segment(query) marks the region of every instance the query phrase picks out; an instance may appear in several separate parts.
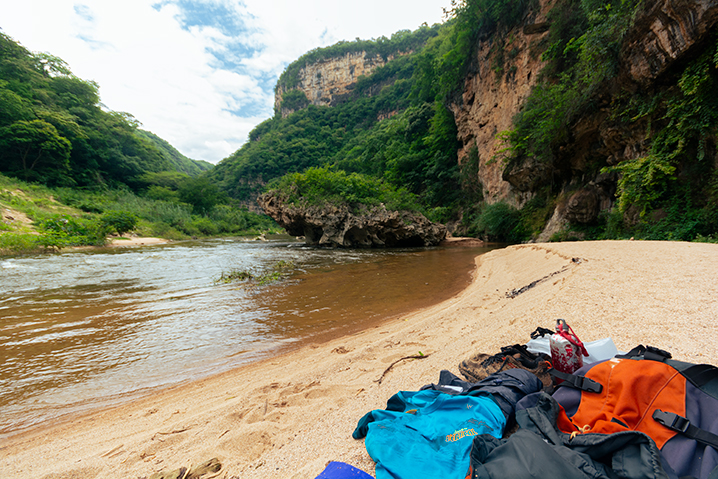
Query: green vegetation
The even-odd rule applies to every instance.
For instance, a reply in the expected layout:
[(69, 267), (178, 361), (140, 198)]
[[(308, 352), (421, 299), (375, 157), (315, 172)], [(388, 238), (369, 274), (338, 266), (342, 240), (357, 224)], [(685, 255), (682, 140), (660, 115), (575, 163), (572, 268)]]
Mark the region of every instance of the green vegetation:
[(133, 231), (146, 236), (157, 236), (174, 239), (202, 236), (257, 234), (280, 229), (268, 217), (249, 212), (202, 175), (213, 167), (208, 163), (189, 159), (156, 135), (139, 129), (139, 122), (127, 113), (105, 111), (100, 107), (98, 85), (76, 78), (62, 60), (48, 54), (33, 54), (0, 32), (0, 206), (27, 217), (27, 222), (0, 221), (0, 252), (18, 252), (88, 245), (103, 245), (111, 232), (120, 235)]
[(266, 271), (257, 271), (245, 269), (232, 269), (222, 272), (219, 278), (215, 279), (215, 283), (221, 283), (225, 284), (237, 282), (247, 282), (257, 286), (263, 286), (281, 281), (289, 275), (296, 267), (294, 263), (290, 261), (281, 260), (276, 262)]
[[(548, 36), (531, 46), (531, 55), (540, 55), (546, 63), (531, 94), (507, 131), (497, 133), (506, 147), (496, 159), (508, 170), (531, 160), (552, 173), (551, 181), (537, 186), (519, 210), (503, 202), (489, 205), (479, 182), (479, 150), (472, 147), (459, 165), (457, 131), (451, 108), (461, 104), (464, 81), (477, 67), (476, 45), (490, 45), (490, 65), (497, 82), (512, 78), (518, 69), (511, 63), (520, 53), (509, 32), (539, 6), (537, 0), (455, 0), (444, 23), (373, 40), (357, 40), (311, 51), (287, 67), (276, 85), (283, 98), (274, 115), (251, 131), (248, 142), (215, 167), (188, 159), (158, 137), (141, 129), (130, 114), (104, 111), (99, 107), (98, 85), (75, 78), (62, 60), (47, 54), (32, 54), (0, 33), (0, 172), (19, 180), (7, 190), (35, 194), (35, 182), (53, 188), (20, 208), (35, 225), (31, 230), (0, 222), (0, 248), (18, 250), (61, 247), (67, 244), (98, 244), (109, 230), (121, 234), (134, 228), (141, 234), (174, 238), (236, 234), (273, 230), (273, 222), (246, 209), (263, 190), (276, 189), (290, 202), (307, 205), (336, 204), (360, 211), (383, 203), (387, 208), (421, 211), (434, 221), (459, 223), (459, 232), (497, 241), (520, 242), (540, 234), (555, 209), (567, 201), (573, 190), (604, 173), (616, 185), (615, 208), (602, 212), (595, 224), (575, 225), (555, 236), (556, 240), (630, 238), (714, 241), (718, 234), (718, 172), (716, 168), (718, 111), (718, 36), (699, 46), (683, 62), (662, 75), (660, 85), (628, 92), (615, 80), (621, 67), (620, 50), (637, 15), (652, 5), (644, 0), (557, 0), (548, 15)], [(331, 107), (312, 105), (298, 86), (305, 65), (360, 52), (385, 63), (363, 77)], [(646, 131), (637, 150), (647, 153), (608, 164), (605, 151), (589, 146), (582, 165), (571, 164), (577, 121), (601, 117), (619, 132)], [(26, 197), (4, 192), (0, 202), (13, 210)]]
[(531, 0), (452, 0), (452, 7), (448, 13), (450, 19), (418, 56), (416, 62), (419, 69), (416, 76), (415, 94), (425, 101), (439, 101), (444, 102), (456, 99), (467, 73), (476, 60), (473, 58), (479, 38), (488, 36), (500, 30), (505, 31), (516, 25), (523, 17), (527, 9), (534, 7), (539, 2)]
[(402, 210), (415, 211), (419, 209), (415, 196), (404, 189), (397, 190), (379, 179), (358, 173), (347, 174), (345, 171), (314, 167), (308, 169), (303, 173), (291, 173), (269, 183), (268, 189), (279, 191), (287, 203), (306, 206), (331, 204), (337, 206), (346, 205), (356, 212), (384, 204), (388, 210)]
[(596, 158), (587, 173), (610, 172), (618, 173), (615, 211), (605, 213), (593, 225), (574, 225), (554, 240), (634, 238), (640, 239), (689, 240), (709, 238), (718, 231), (716, 169), (710, 158), (716, 151), (716, 128), (718, 124), (718, 101), (714, 93), (718, 83), (718, 42), (714, 41), (701, 55), (666, 75), (660, 90), (642, 90), (615, 94), (623, 85), (615, 85), (621, 44), (637, 13), (648, 4), (640, 0), (586, 0), (579, 2), (560, 0), (548, 15), (551, 25), (543, 58), (548, 64), (522, 110), (514, 119), (514, 128), (501, 134), (507, 144), (504, 151), (507, 168), (529, 157), (558, 168), (560, 149), (571, 141), (569, 128), (578, 118), (596, 113), (599, 109), (608, 110), (617, 127), (629, 130), (634, 124), (645, 128), (649, 152), (645, 156), (624, 160), (613, 166), (607, 166), (604, 158)]
[(605, 82), (614, 78), (617, 72), (619, 48), (634, 15), (636, 8), (641, 4), (641, 0), (590, 0), (579, 2), (560, 0), (548, 15), (551, 22), (548, 47), (541, 57), (550, 63), (542, 72), (542, 80), (534, 89), (521, 112), (514, 119), (515, 128), (503, 134), (508, 143), (506, 160), (510, 163), (527, 156), (534, 157), (545, 163), (553, 163), (559, 146), (568, 142), (569, 126), (579, 115), (589, 112), (595, 106), (596, 92)]
[(718, 173), (711, 157), (715, 152), (715, 137), (718, 125), (718, 100), (714, 94), (718, 85), (718, 41), (714, 39), (712, 47), (687, 65), (680, 74), (675, 87), (658, 96), (638, 95), (623, 103), (623, 121), (627, 123), (648, 119), (648, 136), (652, 139), (650, 152), (647, 156), (622, 162), (611, 169), (622, 173), (618, 185), (618, 209), (625, 214), (638, 214), (641, 229), (650, 237), (663, 236), (687, 239), (716, 232), (718, 228), (718, 214), (716, 210), (718, 195)]
[(154, 236), (177, 240), (203, 236), (229, 236), (254, 235), (266, 232), (278, 233), (282, 230), (268, 217), (251, 212), (235, 203), (215, 204), (203, 215), (193, 214), (193, 205), (181, 202), (158, 200), (138, 195), (128, 190), (81, 190), (74, 188), (54, 188), (13, 179), (0, 174), (0, 209), (2, 213), (0, 220), (0, 253), (18, 253), (57, 249), (73, 246), (103, 246), (111, 232), (120, 235), (133, 231), (142, 236)]
[(136, 229), (139, 219), (135, 214), (124, 211), (107, 211), (101, 215), (99, 221), (104, 230), (112, 232), (115, 231), (119, 237), (125, 233)]
[(183, 156), (167, 143), (151, 133), (139, 129), (140, 123), (128, 113), (105, 111), (100, 106), (98, 84), (75, 77), (65, 62), (51, 55), (31, 53), (4, 34), (0, 32), (0, 173), (23, 180), (42, 183), (48, 186), (130, 188), (136, 191), (144, 185), (137, 178), (150, 173), (169, 171), (196, 176), (212, 167), (208, 163), (193, 161)]
[[(477, 180), (479, 160), (476, 151), (459, 167), (456, 123), (448, 106), (454, 100), (473, 61), (474, 49), (479, 37), (516, 25), (536, 2), (532, 0), (469, 0), (453, 4), (447, 24), (430, 28), (425, 26), (413, 32), (400, 32), (388, 39), (348, 42), (310, 52), (286, 68), (277, 85), (284, 93), (280, 110), (296, 110), (284, 118), (278, 113), (250, 133), (249, 142), (207, 174), (230, 197), (249, 202), (263, 190), (279, 187), (290, 200), (314, 204), (323, 202), (347, 204), (355, 208), (383, 203), (389, 208), (407, 208), (424, 211), (431, 220), (445, 222), (463, 218), (464, 227), (477, 234), (488, 234), (486, 229), (475, 225), (481, 214), (482, 192)], [(359, 78), (351, 93), (333, 108), (309, 105), (305, 95), (294, 88), (299, 83), (299, 71), (304, 65), (353, 52), (366, 52), (367, 56), (381, 55), (388, 62), (369, 75)], [(489, 234), (500, 241), (508, 230), (502, 229)], [(385, 197), (388, 191), (399, 193), (399, 200)], [(534, 225), (528, 225), (515, 231), (533, 231)], [(523, 239), (514, 231), (510, 240)]]
[[(374, 51), (409, 52), (390, 61), (370, 75), (360, 78), (347, 101), (332, 107), (307, 106), (284, 118), (278, 115), (256, 127), (249, 135), (250, 141), (208, 173), (208, 177), (231, 197), (247, 202), (253, 200), (271, 180), (287, 174), (301, 173), (312, 167), (328, 168), (335, 172), (344, 171), (349, 178), (353, 173), (372, 177), (397, 190), (405, 190), (415, 195), (420, 207), (433, 214), (434, 219), (447, 220), (458, 215), (462, 198), (457, 157), (456, 126), (451, 113), (442, 102), (421, 100), (416, 92), (416, 76), (418, 56), (423, 42), (437, 38), (438, 27), (423, 27), (415, 32), (397, 34), (389, 41), (381, 40), (341, 45), (337, 48), (352, 50), (361, 46), (362, 51)], [(301, 105), (307, 98), (298, 93), (283, 97), (283, 107)], [(312, 57), (338, 54), (332, 49), (312, 52)], [(304, 57), (288, 68), (286, 73), (308, 62)], [(401, 40), (393, 47), (388, 47), (395, 40)]]

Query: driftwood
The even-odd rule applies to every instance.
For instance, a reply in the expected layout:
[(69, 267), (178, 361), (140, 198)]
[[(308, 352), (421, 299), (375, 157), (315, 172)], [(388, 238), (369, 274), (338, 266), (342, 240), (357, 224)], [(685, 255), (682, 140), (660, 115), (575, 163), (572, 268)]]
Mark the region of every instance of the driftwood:
[(378, 380), (374, 381), (381, 385), (381, 381), (382, 382), (385, 376), (393, 367), (395, 365), (400, 362), (404, 360), (411, 359), (424, 359), (430, 356), (428, 355), (430, 354), (425, 355), (421, 354), (419, 355), (407, 356), (399, 359), (395, 361), (390, 365), (386, 369)]
[[(571, 265), (566, 265), (561, 269), (545, 276), (544, 277), (534, 281), (527, 285), (520, 288), (511, 290), (504, 295), (508, 298), (513, 299), (519, 295), (531, 289), (541, 283), (545, 281), (558, 274), (565, 272)], [(586, 260), (579, 258), (572, 258), (571, 262), (575, 264), (579, 264)]]

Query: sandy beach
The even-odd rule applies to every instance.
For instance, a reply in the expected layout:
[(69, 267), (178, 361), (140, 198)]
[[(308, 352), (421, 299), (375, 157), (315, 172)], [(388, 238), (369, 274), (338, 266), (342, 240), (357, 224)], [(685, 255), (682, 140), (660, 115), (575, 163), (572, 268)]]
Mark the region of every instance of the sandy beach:
[(118, 237), (110, 238), (110, 241), (107, 246), (114, 247), (128, 247), (145, 246), (163, 244), (169, 243), (171, 241), (162, 238), (150, 237), (140, 237), (133, 236), (129, 237)]
[[(642, 343), (671, 351), (676, 359), (718, 365), (718, 244), (656, 242), (608, 241), (520, 245), (494, 251), (478, 257), (474, 280), (468, 288), (451, 299), (353, 335), (303, 347), (291, 352), (199, 381), (156, 392), (147, 397), (119, 406), (56, 422), (0, 440), (0, 477), (51, 479), (148, 477), (155, 472), (196, 465), (216, 456), (222, 464), (219, 478), (315, 478), (329, 461), (345, 461), (373, 475), (374, 465), (361, 442), (350, 437), (359, 419), (370, 410), (385, 407), (387, 399), (399, 390), (413, 390), (437, 381), (440, 370), (447, 369), (458, 374), (458, 363), (478, 352), (497, 353), (501, 346), (528, 342), (530, 333), (539, 326), (553, 328), (556, 318), (564, 318), (585, 342), (610, 336), (621, 351)], [(389, 365), (402, 358), (421, 354), (426, 358), (399, 361), (377, 382)], [(511, 299), (508, 293), (536, 283)]]

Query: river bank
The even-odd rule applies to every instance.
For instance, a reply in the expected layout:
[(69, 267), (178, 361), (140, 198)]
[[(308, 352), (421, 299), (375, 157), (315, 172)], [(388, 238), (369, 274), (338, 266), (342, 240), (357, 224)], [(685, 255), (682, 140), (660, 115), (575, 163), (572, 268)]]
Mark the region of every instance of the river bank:
[(172, 241), (167, 239), (154, 237), (143, 237), (134, 236), (130, 237), (110, 237), (107, 246), (112, 247), (146, 246), (164, 244), (169, 243)]
[[(556, 318), (565, 318), (585, 342), (610, 336), (621, 351), (647, 343), (671, 351), (676, 359), (716, 364), (718, 360), (718, 244), (612, 241), (523, 245), (493, 251), (478, 257), (474, 280), (467, 289), (448, 300), (353, 335), (318, 343), (203, 380), (176, 386), (131, 403), (12, 436), (0, 441), (0, 476), (48, 478), (141, 477), (218, 457), (224, 468), (219, 477), (264, 478), (313, 478), (332, 460), (348, 462), (372, 474), (374, 467), (361, 442), (350, 437), (358, 419), (369, 410), (386, 407), (386, 400), (398, 390), (414, 390), (437, 380), (441, 368), (458, 373), (458, 362), (477, 352), (497, 353), (500, 346), (526, 342), (536, 326), (552, 327)], [(378, 382), (389, 365), (402, 358), (422, 354), (425, 359), (400, 361)], [(536, 283), (511, 299), (508, 293)]]

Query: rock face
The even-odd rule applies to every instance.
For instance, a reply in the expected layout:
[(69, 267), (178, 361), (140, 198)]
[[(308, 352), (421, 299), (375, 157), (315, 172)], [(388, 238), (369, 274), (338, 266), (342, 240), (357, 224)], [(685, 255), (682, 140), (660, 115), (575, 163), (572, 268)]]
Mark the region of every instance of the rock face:
[(258, 197), (258, 202), (265, 212), (292, 236), (304, 236), (306, 244), (322, 246), (352, 248), (435, 246), (447, 236), (447, 230), (443, 225), (432, 223), (421, 214), (409, 212), (388, 211), (383, 205), (365, 213), (358, 215), (351, 212), (348, 207), (300, 207), (285, 204), (283, 200), (272, 191)]
[(633, 81), (640, 85), (645, 86), (667, 71), (673, 63), (687, 53), (689, 49), (704, 39), (718, 20), (718, 3), (714, 0), (659, 0), (652, 2), (647, 2), (645, 7), (636, 20), (635, 26), (628, 37), (623, 50), (624, 73)]
[[(360, 76), (369, 74), (386, 63), (383, 57), (379, 55), (368, 57), (365, 52), (346, 53), (344, 56), (331, 58), (311, 64), (307, 64), (299, 71), (299, 83), (295, 88), (302, 91), (306, 96), (310, 104), (328, 106), (333, 106), (345, 96), (349, 94), (357, 80)], [(275, 110), (279, 110), (283, 117), (289, 116), (294, 110), (281, 109), (282, 97), (289, 89), (280, 84), (275, 95)]]
[[(452, 106), (462, 147), (459, 152), (459, 163), (465, 162), (474, 147), (479, 156), (478, 177), (488, 204), (503, 201), (519, 207), (532, 198), (540, 188), (548, 184), (558, 185), (565, 191), (546, 229), (560, 229), (568, 221), (574, 223), (590, 223), (596, 219), (600, 211), (610, 209), (613, 205), (617, 178), (598, 174), (596, 165), (608, 166), (649, 154), (649, 142), (646, 136), (646, 123), (637, 122), (628, 126), (615, 122), (608, 112), (612, 94), (619, 91), (630, 92), (639, 90), (660, 92), (664, 78), (703, 49), (718, 23), (718, 0), (659, 0), (645, 2), (636, 15), (634, 24), (625, 37), (620, 54), (619, 72), (612, 84), (605, 85), (595, 102), (598, 108), (591, 114), (577, 119), (570, 129), (566, 142), (556, 153), (557, 159), (554, 164), (543, 164), (532, 158), (523, 158), (509, 165), (503, 164), (501, 151), (506, 145), (498, 134), (512, 127), (512, 119), (521, 110), (544, 65), (540, 59), (547, 32), (547, 15), (556, 0), (540, 0), (537, 10), (528, 13), (522, 24), (510, 31), (480, 39), (474, 66), (466, 78), (462, 95)], [(552, 231), (546, 231), (541, 237), (547, 238)]]
[[(544, 64), (540, 59), (539, 46), (547, 34), (546, 14), (553, 4), (552, 0), (541, 0), (541, 9), (530, 14), (524, 25), (504, 34), (494, 35), (481, 39), (475, 59), (476, 67), (472, 69), (465, 80), (463, 93), (460, 100), (451, 105), (458, 131), (458, 138), (462, 145), (458, 153), (460, 164), (467, 160), (471, 148), (477, 148), (479, 159), (479, 181), (482, 186), (485, 200), (489, 203), (505, 201), (517, 207), (530, 196), (529, 192), (531, 183), (545, 180), (544, 167), (536, 166), (520, 171), (519, 167), (511, 174), (522, 187), (514, 188), (510, 182), (503, 178), (504, 165), (501, 159), (500, 149), (506, 147), (497, 134), (512, 127), (512, 120), (529, 95)], [(540, 169), (542, 178), (533, 179)]]

